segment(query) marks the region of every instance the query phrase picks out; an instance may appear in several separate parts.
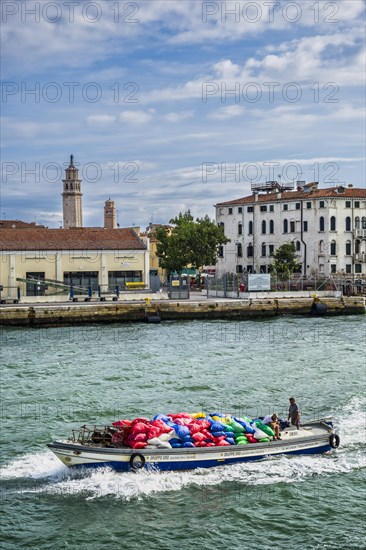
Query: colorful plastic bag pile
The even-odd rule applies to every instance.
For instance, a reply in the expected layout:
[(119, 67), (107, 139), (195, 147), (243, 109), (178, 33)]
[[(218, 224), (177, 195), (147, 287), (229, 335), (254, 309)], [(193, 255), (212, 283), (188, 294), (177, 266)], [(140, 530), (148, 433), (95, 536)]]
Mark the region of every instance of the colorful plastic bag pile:
[(156, 415), (152, 420), (145, 418), (137, 418), (133, 420), (122, 420), (112, 423), (118, 430), (113, 436), (112, 443), (116, 445), (124, 445), (134, 449), (150, 449), (228, 446), (233, 445), (243, 445), (260, 442), (268, 442), (275, 434), (269, 426), (263, 424), (260, 419), (240, 418), (219, 413), (215, 413), (207, 415), (203, 412), (191, 414), (183, 412), (182, 413), (165, 415), (161, 413)]

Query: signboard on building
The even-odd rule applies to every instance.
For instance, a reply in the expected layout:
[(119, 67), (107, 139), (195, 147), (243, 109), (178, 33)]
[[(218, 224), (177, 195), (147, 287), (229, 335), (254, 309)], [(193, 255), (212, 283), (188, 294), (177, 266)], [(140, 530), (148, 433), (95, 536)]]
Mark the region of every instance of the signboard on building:
[(271, 278), (270, 274), (249, 274), (248, 277), (248, 290), (251, 291), (267, 291), (271, 289)]

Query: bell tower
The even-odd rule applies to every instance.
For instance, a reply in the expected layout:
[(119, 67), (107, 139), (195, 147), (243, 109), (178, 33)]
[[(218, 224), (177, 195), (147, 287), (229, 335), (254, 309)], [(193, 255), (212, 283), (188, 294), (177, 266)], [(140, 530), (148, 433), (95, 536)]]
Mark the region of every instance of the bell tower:
[(73, 154), (70, 157), (70, 164), (66, 171), (65, 179), (63, 181), (63, 226), (65, 229), (70, 228), (82, 227), (82, 204), (81, 181), (79, 178), (78, 169), (74, 166), (73, 159)]
[(108, 229), (116, 229), (117, 225), (116, 222), (116, 213), (115, 202), (113, 201), (109, 198), (109, 200), (105, 201), (104, 212), (104, 227)]

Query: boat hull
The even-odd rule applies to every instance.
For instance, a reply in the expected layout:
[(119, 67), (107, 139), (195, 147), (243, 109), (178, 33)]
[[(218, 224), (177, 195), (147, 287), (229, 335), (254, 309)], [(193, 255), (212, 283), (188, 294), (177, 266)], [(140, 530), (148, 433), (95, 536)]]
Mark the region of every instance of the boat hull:
[(109, 467), (117, 471), (125, 472), (142, 468), (165, 471), (186, 470), (201, 468), (210, 468), (222, 465), (228, 465), (257, 460), (279, 455), (320, 454), (330, 451), (335, 447), (331, 445), (334, 432), (329, 426), (308, 428), (299, 431), (295, 429), (287, 431), (283, 440), (252, 444), (223, 447), (199, 448), (155, 449), (134, 450), (129, 448), (111, 448), (81, 445), (76, 442), (61, 442), (56, 441), (48, 445), (57, 457), (66, 465), (70, 467)]

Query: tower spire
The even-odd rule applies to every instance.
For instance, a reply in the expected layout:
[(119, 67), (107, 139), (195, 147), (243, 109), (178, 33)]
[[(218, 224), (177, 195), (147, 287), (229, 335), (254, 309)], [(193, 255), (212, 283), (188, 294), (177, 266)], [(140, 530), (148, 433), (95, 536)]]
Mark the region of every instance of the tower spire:
[(65, 229), (75, 227), (82, 227), (82, 204), (81, 181), (79, 178), (78, 170), (74, 165), (74, 156), (70, 154), (70, 166), (65, 170), (66, 174), (63, 183), (63, 226)]
[(74, 157), (72, 153), (70, 156), (70, 166), (74, 166), (73, 161), (73, 159)]

